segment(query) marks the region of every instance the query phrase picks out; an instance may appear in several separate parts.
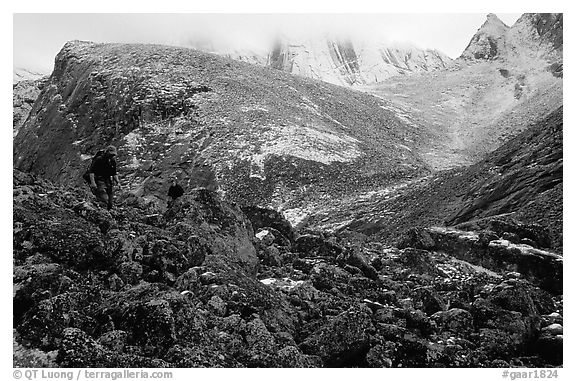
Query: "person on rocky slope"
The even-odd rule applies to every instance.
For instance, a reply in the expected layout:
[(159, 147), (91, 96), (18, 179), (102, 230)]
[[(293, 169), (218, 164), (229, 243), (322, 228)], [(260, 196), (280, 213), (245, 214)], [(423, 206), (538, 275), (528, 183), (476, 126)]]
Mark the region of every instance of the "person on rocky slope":
[(177, 180), (177, 176), (173, 174), (173, 175), (170, 176), (170, 184), (171, 184), (168, 191), (168, 195), (171, 199), (167, 202), (169, 207), (180, 197), (184, 194), (184, 190), (181, 185), (179, 185)]
[(117, 154), (116, 146), (110, 145), (105, 150), (103, 154), (99, 155), (97, 154), (93, 160), (89, 169), (89, 173), (90, 187), (98, 202), (101, 204), (106, 206), (108, 210), (113, 208), (113, 185), (119, 185), (119, 181), (116, 169), (116, 163), (115, 158)]

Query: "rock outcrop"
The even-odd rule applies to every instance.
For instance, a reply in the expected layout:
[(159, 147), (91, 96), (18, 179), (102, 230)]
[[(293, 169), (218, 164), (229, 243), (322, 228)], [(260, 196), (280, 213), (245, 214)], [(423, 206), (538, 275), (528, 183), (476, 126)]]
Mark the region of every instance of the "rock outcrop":
[(510, 60), (531, 58), (532, 59), (544, 59), (557, 64), (562, 64), (563, 40), (563, 13), (524, 13), (515, 23), (512, 27), (508, 27), (495, 14), (489, 14), (486, 21), (472, 38), (469, 44), (459, 58), (466, 60)]

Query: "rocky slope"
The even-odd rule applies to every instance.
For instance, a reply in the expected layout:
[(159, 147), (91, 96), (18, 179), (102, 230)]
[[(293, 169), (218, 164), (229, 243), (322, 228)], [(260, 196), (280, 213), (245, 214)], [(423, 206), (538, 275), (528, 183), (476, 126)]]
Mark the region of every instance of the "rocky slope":
[(34, 102), (35, 102), (48, 79), (47, 77), (43, 77), (35, 80), (20, 80), (13, 85), (13, 136), (15, 136), (26, 120), (32, 108)]
[(489, 14), (486, 22), (475, 35), (457, 63), (457, 67), (450, 70), (438, 71), (431, 74), (392, 78), (381, 84), (363, 87), (363, 90), (392, 102), (392, 110), (412, 124), (437, 136), (422, 154), (425, 161), (435, 169), (447, 169), (476, 162), (510, 138), (516, 135), (563, 104), (562, 49), (563, 20), (561, 14), (525, 14), (509, 29), (495, 15)]
[[(508, 367), (512, 366), (545, 367), (562, 364), (562, 296), (535, 286), (548, 275), (534, 270), (543, 263), (562, 268), (556, 259), (517, 268), (521, 272), (493, 271), (446, 254), (451, 235), (440, 232), (407, 234), (400, 249), (355, 233), (333, 235), (319, 232), (298, 233), (276, 212), (260, 208), (242, 209), (221, 201), (216, 193), (198, 187), (166, 210), (160, 210), (144, 199), (123, 191), (119, 195), (120, 206), (110, 212), (95, 207), (81, 188), (58, 187), (33, 175), (14, 171), (14, 365), (28, 367), (48, 366), (69, 367)], [(508, 229), (486, 233), (468, 251), (484, 257), (497, 248)]]
[[(413, 226), (460, 225), (475, 230), (485, 228), (494, 218), (505, 223), (511, 218), (542, 225), (551, 233), (551, 239), (542, 244), (558, 252), (562, 252), (563, 210), (563, 132), (563, 109), (559, 108), (545, 119), (538, 122), (491, 153), (487, 158), (471, 166), (444, 171), (401, 187), (380, 191), (376, 190), (361, 197), (327, 201), (316, 209), (307, 211), (314, 216), (306, 221), (309, 226), (339, 230), (347, 228), (378, 235), (383, 239), (395, 239), (405, 230)], [(511, 238), (519, 243), (520, 237)]]
[(386, 102), (372, 96), (340, 87), (187, 49), (147, 45), (100, 44), (73, 42), (65, 45), (57, 57), (53, 74), (34, 105), (31, 115), (14, 140), (14, 167), (36, 173), (59, 182), (77, 182), (95, 151), (112, 142), (120, 147), (119, 166), (123, 180), (137, 195), (158, 196), (159, 188), (173, 171), (184, 185), (191, 187), (198, 185), (220, 190), (232, 201), (278, 205), (286, 198), (311, 190), (336, 192), (353, 188), (371, 186), (426, 173), (427, 167), (414, 152), (415, 146), (427, 141), (423, 132), (407, 124), (386, 108)]
[(465, 60), (500, 60), (536, 58), (549, 60), (551, 64), (557, 59), (561, 65), (563, 46), (563, 13), (526, 13), (521, 16), (511, 28), (506, 25), (493, 14), (488, 14), (487, 20), (472, 38), (469, 44), (459, 58)]

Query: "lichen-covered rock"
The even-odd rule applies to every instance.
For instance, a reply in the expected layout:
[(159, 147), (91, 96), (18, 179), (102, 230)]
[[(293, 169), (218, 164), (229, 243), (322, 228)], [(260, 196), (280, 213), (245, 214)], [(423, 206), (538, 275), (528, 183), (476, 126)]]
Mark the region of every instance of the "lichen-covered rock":
[(114, 331), (109, 331), (105, 333), (98, 338), (98, 342), (106, 348), (112, 351), (119, 353), (123, 352), (125, 347), (127, 343), (127, 338), (128, 334), (124, 331), (120, 330), (112, 330)]
[(466, 334), (471, 332), (474, 328), (473, 323), (473, 319), (472, 315), (468, 311), (461, 309), (455, 308), (445, 311), (441, 311), (434, 313), (430, 318), (435, 321), (438, 327), (449, 330), (455, 333), (462, 334)]
[(416, 272), (422, 274), (427, 274), (431, 276), (440, 276), (444, 274), (437, 268), (432, 259), (428, 251), (410, 248), (407, 248), (403, 250), (399, 260), (411, 269)]
[(295, 233), (291, 225), (282, 214), (274, 210), (255, 206), (243, 206), (242, 210), (251, 222), (255, 231), (262, 229), (272, 228), (280, 232), (282, 236), (289, 240), (289, 242), (294, 242), (295, 238)]
[[(59, 350), (58, 366), (115, 367), (313, 367), (336, 366), (373, 367), (490, 366), (497, 359), (513, 365), (543, 366), (561, 363), (558, 356), (542, 352), (536, 345), (558, 352), (563, 340), (557, 325), (562, 323), (562, 295), (553, 295), (533, 285), (523, 274), (497, 274), (437, 252), (419, 252), (423, 265), (428, 270), (421, 275), (402, 260), (403, 251), (347, 234), (309, 234), (318, 247), (340, 248), (338, 256), (330, 250), (320, 257), (317, 249), (292, 253), (300, 258), (263, 264), (262, 248), (257, 245), (260, 262), (254, 275), (248, 261), (230, 259), (242, 253), (238, 245), (254, 242), (248, 221), (233, 208), (217, 200), (211, 192), (202, 190), (174, 205), (161, 223), (150, 225), (140, 216), (151, 211), (142, 203), (120, 207), (104, 216), (114, 220), (113, 228), (101, 229), (101, 221), (70, 209), (80, 203), (80, 196), (16, 171), (13, 179), (19, 195), (14, 202), (19, 215), (14, 225), (15, 251), (13, 272), (15, 337), (18, 345), (43, 352)], [(66, 221), (66, 229), (86, 225), (94, 240), (82, 240), (83, 235), (62, 236), (58, 247), (40, 251), (43, 234), (53, 234), (31, 217), (38, 213), (42, 222)], [(65, 248), (66, 240), (83, 255), (98, 247), (101, 255), (72, 258)], [(287, 255), (289, 248), (273, 241), (268, 248)], [(372, 264), (374, 257), (379, 259), (378, 271)], [(89, 202), (81, 210), (92, 210)], [(434, 267), (442, 272), (432, 276)]]
[(194, 291), (199, 286), (200, 280), (200, 274), (198, 274), (198, 268), (190, 268), (176, 279), (174, 286), (177, 290), (182, 291), (188, 290), (189, 291)]
[(97, 323), (94, 318), (90, 316), (86, 308), (88, 304), (99, 301), (99, 295), (91, 295), (85, 292), (67, 292), (41, 301), (26, 312), (18, 329), (23, 339), (41, 348), (50, 350), (55, 348), (61, 342), (63, 330), (68, 327), (72, 327), (90, 332), (95, 330)]
[(83, 367), (94, 366), (95, 364), (102, 365), (105, 356), (102, 346), (80, 329), (76, 328), (66, 328), (63, 333), (63, 338), (58, 355), (57, 359), (60, 365), (64, 367)]
[(298, 237), (295, 242), (294, 250), (307, 256), (323, 256), (336, 258), (340, 254), (343, 252), (342, 247), (318, 235), (309, 234), (305, 234)]
[(349, 273), (339, 267), (328, 264), (329, 263), (321, 262), (315, 265), (314, 265), (310, 272), (312, 283), (314, 287), (320, 290), (327, 290), (335, 287), (344, 289), (349, 287), (348, 283), (351, 277)]
[(274, 348), (275, 344), (275, 340), (268, 330), (265, 325), (259, 317), (255, 319), (250, 321), (246, 325), (246, 340), (248, 344), (249, 348), (255, 351), (272, 352)]
[(370, 333), (375, 329), (371, 321), (371, 311), (365, 307), (358, 307), (350, 309), (335, 317), (324, 326), (307, 338), (301, 345), (304, 353), (319, 355), (327, 365), (339, 367), (344, 366), (352, 366), (362, 364), (369, 349), (370, 337)]
[(296, 368), (308, 368), (321, 367), (322, 363), (321, 359), (317, 356), (311, 355), (306, 355), (301, 352), (297, 347), (293, 346), (286, 346), (278, 351), (278, 360), (279, 366), (283, 367)]
[(225, 316), (227, 312), (227, 308), (226, 304), (221, 298), (216, 295), (213, 295), (208, 302), (208, 306), (215, 315), (220, 316)]
[(411, 248), (425, 250), (430, 250), (434, 248), (435, 242), (430, 235), (426, 229), (420, 228), (412, 228), (403, 233), (403, 234), (398, 240), (396, 246), (401, 249), (407, 248)]
[[(183, 196), (181, 202), (172, 206), (165, 215), (169, 229), (173, 230), (177, 228), (180, 221), (188, 224), (187, 235), (195, 235), (202, 238), (200, 246), (196, 245), (189, 248), (190, 261), (186, 264), (187, 268), (200, 265), (206, 256), (221, 256), (245, 269), (250, 274), (255, 274), (258, 263), (255, 249), (252, 243), (253, 232), (250, 222), (238, 207), (227, 204), (221, 201), (217, 194), (206, 189), (196, 189), (188, 195)], [(197, 255), (200, 251), (204, 251), (201, 256)]]
[(376, 345), (371, 348), (368, 352), (366, 356), (366, 360), (369, 366), (375, 368), (392, 368), (392, 362), (391, 357), (393, 357), (394, 347), (391, 343), (388, 342), (383, 345)]
[(119, 267), (119, 275), (124, 283), (132, 284), (136, 284), (141, 280), (143, 272), (142, 264), (135, 262), (123, 262)]
[(539, 314), (529, 292), (528, 287), (524, 284), (506, 282), (497, 286), (491, 293), (491, 294), (487, 300), (505, 309), (513, 311), (517, 311), (521, 313), (525, 316), (535, 316)]
[(415, 308), (419, 309), (426, 313), (427, 315), (431, 315), (439, 311), (442, 311), (446, 309), (446, 303), (440, 295), (432, 287), (427, 286), (423, 287), (419, 287), (414, 290), (412, 294), (412, 299)]

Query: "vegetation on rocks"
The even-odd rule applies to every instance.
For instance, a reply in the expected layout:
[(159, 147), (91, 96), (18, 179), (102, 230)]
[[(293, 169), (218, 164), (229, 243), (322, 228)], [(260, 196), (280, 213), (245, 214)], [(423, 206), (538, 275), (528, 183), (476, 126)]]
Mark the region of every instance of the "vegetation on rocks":
[(541, 366), (559, 365), (561, 357), (540, 356), (541, 344), (557, 353), (562, 350), (562, 296), (537, 287), (531, 278), (519, 273), (485, 269), (427, 246), (426, 251), (413, 246), (411, 232), (401, 250), (358, 233), (296, 232), (280, 214), (257, 207), (246, 211), (252, 222), (237, 206), (221, 201), (216, 193), (202, 188), (196, 189), (156, 217), (156, 206), (128, 193), (119, 194), (119, 207), (111, 211), (101, 210), (83, 197), (80, 188), (61, 188), (30, 174), (14, 171), (14, 288), (15, 366), (110, 367), (443, 367)]

